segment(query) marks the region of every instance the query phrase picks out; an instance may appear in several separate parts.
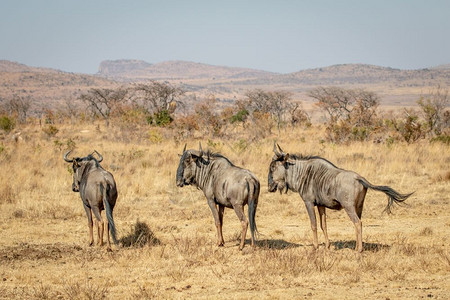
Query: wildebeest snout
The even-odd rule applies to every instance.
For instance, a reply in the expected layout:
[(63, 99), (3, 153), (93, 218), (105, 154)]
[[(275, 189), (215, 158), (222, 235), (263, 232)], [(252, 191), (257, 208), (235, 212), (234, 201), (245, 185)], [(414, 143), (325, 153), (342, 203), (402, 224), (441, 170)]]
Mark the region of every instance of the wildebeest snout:
[(184, 185), (184, 180), (182, 179), (177, 179), (176, 185), (179, 187), (183, 187)]
[(77, 184), (73, 183), (72, 186), (72, 191), (75, 192), (79, 192), (79, 186)]

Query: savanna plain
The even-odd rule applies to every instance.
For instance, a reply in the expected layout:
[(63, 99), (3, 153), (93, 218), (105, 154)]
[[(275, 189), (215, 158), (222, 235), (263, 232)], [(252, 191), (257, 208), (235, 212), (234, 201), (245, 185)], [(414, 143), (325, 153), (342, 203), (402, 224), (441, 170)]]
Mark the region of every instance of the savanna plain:
[[(55, 138), (47, 138), (38, 124), (22, 127), (21, 139), (4, 138), (0, 155), (0, 299), (103, 299), (197, 298), (204, 299), (421, 299), (450, 299), (450, 153), (448, 145), (423, 140), (412, 144), (401, 143), (383, 144), (360, 142), (338, 145), (321, 141), (321, 127), (285, 129), (259, 140), (194, 138), (178, 140), (166, 136), (163, 129), (134, 128), (125, 133), (119, 127), (97, 124), (61, 125)], [(388, 185), (402, 193), (415, 192), (403, 205), (394, 207), (393, 214), (382, 213), (388, 201), (384, 193), (368, 190), (362, 216), (364, 250), (361, 254), (354, 251), (355, 241), (354, 227), (344, 211), (327, 211), (331, 249), (325, 249), (323, 235), (319, 229), (319, 249), (314, 251), (309, 220), (302, 200), (297, 193), (268, 193), (267, 176), (274, 140), (287, 152), (308, 155), (320, 155), (342, 168), (355, 171), (377, 185)], [(224, 219), (224, 247), (216, 247), (216, 231), (210, 210), (201, 191), (189, 186), (178, 188), (174, 181), (182, 147), (197, 149), (200, 141), (203, 148), (226, 155), (234, 164), (251, 170), (262, 183), (255, 221), (259, 232), (256, 248), (250, 247), (248, 234), (244, 250), (238, 251), (238, 242), (241, 226), (233, 210), (226, 209)], [(114, 174), (118, 187), (119, 195), (114, 214), (120, 244), (108, 252), (105, 247), (89, 246), (87, 221), (79, 194), (72, 192), (71, 166), (61, 158), (69, 147), (75, 147), (73, 155), (84, 156), (97, 149), (103, 156), (102, 166)]]

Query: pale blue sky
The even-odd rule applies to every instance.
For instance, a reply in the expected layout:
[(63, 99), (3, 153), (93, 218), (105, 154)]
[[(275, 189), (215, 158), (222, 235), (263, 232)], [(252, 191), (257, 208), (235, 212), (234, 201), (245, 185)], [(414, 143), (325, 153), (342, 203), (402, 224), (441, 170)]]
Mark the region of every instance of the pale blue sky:
[(251, 68), (282, 73), (346, 63), (364, 63), (403, 69), (417, 69), (450, 63), (450, 0), (407, 1), (395, 0), (355, 1), (345, 0), (291, 1), (279, 0), (241, 1), (211, 0), (207, 1), (143, 0), (130, 1), (60, 0), (0, 0), (0, 58), (35, 66), (48, 67), (70, 72), (96, 73), (100, 62), (107, 59), (138, 59), (153, 63), (171, 60), (183, 60), (209, 64)]

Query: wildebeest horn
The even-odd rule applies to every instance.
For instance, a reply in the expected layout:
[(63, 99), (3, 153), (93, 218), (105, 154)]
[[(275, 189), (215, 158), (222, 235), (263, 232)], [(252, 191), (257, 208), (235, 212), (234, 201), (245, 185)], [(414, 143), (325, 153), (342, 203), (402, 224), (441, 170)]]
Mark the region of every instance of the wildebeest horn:
[(66, 152), (64, 156), (63, 157), (63, 158), (66, 162), (71, 163), (73, 162), (73, 157), (72, 159), (68, 159), (67, 156), (70, 155), (68, 154), (72, 152), (72, 150), (68, 150), (70, 151)]
[(102, 162), (103, 158), (103, 156), (95, 150), (94, 149), (94, 153), (96, 153), (99, 157), (98, 162)]
[(284, 153), (284, 152), (279, 145), (278, 143), (277, 146), (279, 150), (283, 155)]
[(274, 152), (277, 157), (280, 157), (282, 154), (279, 152), (278, 151), (276, 147), (276, 143), (274, 141), (273, 150)]
[(200, 157), (203, 156), (203, 151), (201, 146), (201, 142), (199, 142), (199, 149)]

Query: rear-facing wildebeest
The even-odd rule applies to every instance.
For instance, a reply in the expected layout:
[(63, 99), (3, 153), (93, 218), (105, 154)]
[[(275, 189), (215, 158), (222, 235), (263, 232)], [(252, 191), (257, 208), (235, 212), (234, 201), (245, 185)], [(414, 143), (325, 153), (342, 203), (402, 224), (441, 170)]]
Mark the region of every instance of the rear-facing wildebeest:
[[(70, 151), (64, 154), (64, 161), (72, 163), (73, 173), (73, 178), (72, 191), (81, 193), (80, 194), (88, 220), (89, 232), (89, 245), (93, 245), (94, 241), (93, 234), (93, 222), (92, 213), (94, 214), (98, 233), (98, 245), (103, 246), (103, 236), (104, 230), (106, 230), (107, 240), (107, 249), (111, 250), (109, 231), (115, 244), (118, 244), (116, 237), (116, 230), (113, 218), (113, 211), (117, 197), (116, 183), (112, 174), (101, 167), (100, 163), (104, 159), (97, 151), (85, 157), (81, 157), (68, 158)], [(106, 213), (106, 220), (102, 220), (101, 211), (105, 209)], [(92, 155), (95, 153), (99, 156), (98, 160)]]
[(299, 193), (305, 204), (310, 220), (313, 233), (313, 245), (317, 250), (318, 244), (316, 218), (314, 206), (317, 206), (320, 219), (320, 225), (325, 237), (325, 244), (328, 249), (330, 245), (327, 233), (325, 208), (337, 210), (344, 209), (354, 224), (356, 233), (356, 251), (363, 252), (362, 235), (362, 225), (361, 218), (365, 196), (368, 188), (384, 192), (389, 198), (385, 212), (391, 213), (391, 208), (394, 203), (400, 203), (407, 199), (412, 193), (408, 194), (401, 194), (387, 186), (376, 186), (369, 183), (366, 179), (354, 172), (341, 169), (337, 167), (326, 159), (316, 156), (310, 156), (292, 155), (285, 153), (277, 144), (278, 150), (275, 145), (273, 150), (275, 154), (270, 164), (268, 176), (268, 182), (269, 192), (274, 192), (278, 189), (282, 193), (284, 189), (287, 194), (288, 189)]
[[(193, 185), (203, 191), (214, 218), (218, 237), (218, 246), (223, 246), (224, 242), (222, 231), (224, 207), (233, 208), (242, 225), (242, 231), (239, 249), (243, 250), (248, 224), (250, 224), (251, 238), (251, 243), (254, 248), (255, 244), (255, 234), (256, 228), (255, 217), (260, 189), (260, 184), (257, 178), (248, 170), (234, 166), (227, 158), (219, 154), (208, 151), (204, 153), (200, 144), (199, 151), (193, 150), (186, 150), (186, 144), (180, 159), (176, 177), (176, 182), (177, 186), (182, 187), (186, 185)], [(244, 206), (248, 204), (248, 222), (244, 213)]]

